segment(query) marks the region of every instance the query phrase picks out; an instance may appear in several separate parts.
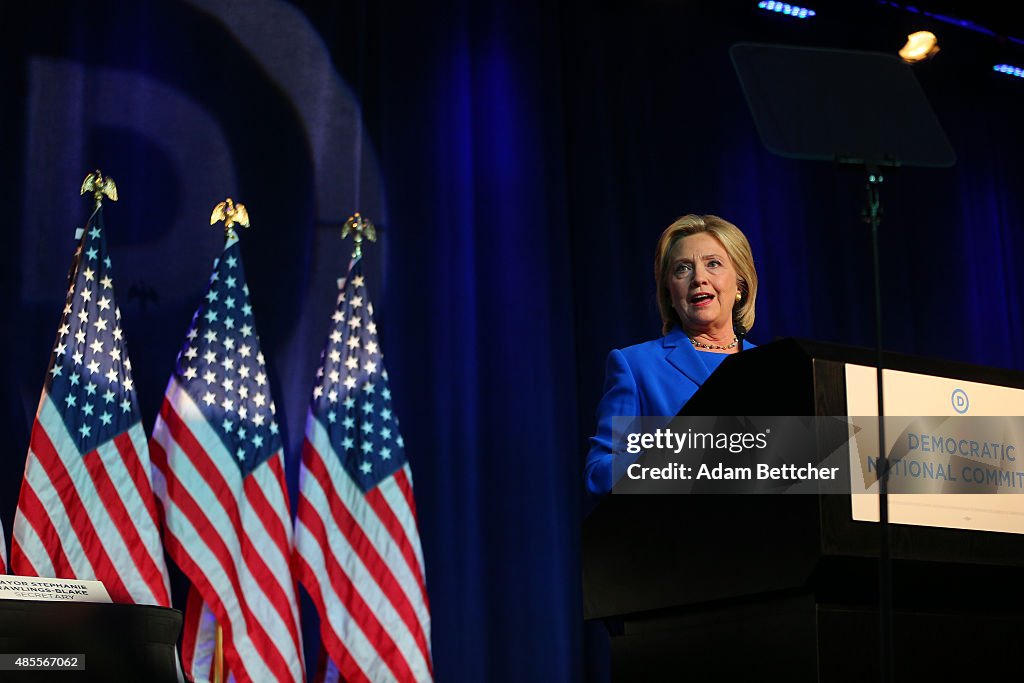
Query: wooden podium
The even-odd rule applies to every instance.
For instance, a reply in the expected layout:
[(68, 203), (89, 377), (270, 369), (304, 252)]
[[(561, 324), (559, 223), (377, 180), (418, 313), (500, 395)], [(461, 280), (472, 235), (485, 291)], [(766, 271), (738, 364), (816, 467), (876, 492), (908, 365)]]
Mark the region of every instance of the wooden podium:
[(84, 655), (85, 671), (0, 671), (0, 681), (35, 683), (58, 681), (120, 682), (173, 683), (178, 680), (175, 646), (182, 626), (182, 614), (177, 610), (153, 606), (75, 602), (70, 603), (0, 600), (0, 653), (31, 655)]
[[(850, 495), (619, 495), (611, 494), (586, 518), (581, 539), (585, 619), (602, 619), (610, 630), (614, 681), (872, 681), (878, 679), (878, 524), (852, 519)], [(897, 681), (1006, 679), (1024, 681), (1024, 661), (1016, 655), (1024, 627), (1024, 535), (894, 524), (892, 530), (895, 671)], [(847, 415), (847, 365), (873, 366), (873, 352), (818, 343), (783, 340), (729, 357), (683, 410), (689, 415)], [(1024, 389), (1024, 374), (888, 354), (883, 362), (887, 369), (984, 385)]]

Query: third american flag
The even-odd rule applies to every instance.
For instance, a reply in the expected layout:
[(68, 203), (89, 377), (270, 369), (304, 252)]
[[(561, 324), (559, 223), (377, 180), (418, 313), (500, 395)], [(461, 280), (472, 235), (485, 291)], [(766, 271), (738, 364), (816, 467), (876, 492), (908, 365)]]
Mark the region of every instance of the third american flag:
[(340, 293), (318, 373), (309, 412), (300, 470), (296, 535), (296, 574), (309, 592), (320, 614), (322, 643), (343, 681), (432, 681), (430, 622), (423, 561), (413, 498), (412, 476), (392, 404), (389, 382), (378, 343), (377, 332), (358, 258), (351, 267)]

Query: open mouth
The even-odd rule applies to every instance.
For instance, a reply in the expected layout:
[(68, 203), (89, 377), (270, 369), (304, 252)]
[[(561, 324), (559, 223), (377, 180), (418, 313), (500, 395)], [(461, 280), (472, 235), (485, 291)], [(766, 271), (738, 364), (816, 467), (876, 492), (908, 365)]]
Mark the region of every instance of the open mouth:
[(699, 293), (692, 296), (688, 299), (689, 303), (696, 305), (701, 305), (709, 303), (714, 297), (712, 294), (706, 293)]

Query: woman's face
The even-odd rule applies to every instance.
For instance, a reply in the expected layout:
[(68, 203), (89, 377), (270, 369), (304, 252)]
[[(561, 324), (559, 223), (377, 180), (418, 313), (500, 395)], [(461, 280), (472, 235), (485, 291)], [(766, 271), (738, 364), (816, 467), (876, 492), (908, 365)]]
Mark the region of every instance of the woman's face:
[(679, 317), (684, 331), (691, 336), (703, 333), (733, 335), (732, 314), (738, 290), (738, 275), (725, 249), (717, 239), (709, 233), (703, 232), (684, 237), (676, 243), (670, 256), (667, 283), (673, 307)]

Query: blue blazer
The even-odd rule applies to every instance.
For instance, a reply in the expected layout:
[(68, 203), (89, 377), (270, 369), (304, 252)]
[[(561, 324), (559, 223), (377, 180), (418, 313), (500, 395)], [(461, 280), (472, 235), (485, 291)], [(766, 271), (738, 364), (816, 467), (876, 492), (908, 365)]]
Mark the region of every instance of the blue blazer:
[[(597, 410), (597, 434), (590, 439), (591, 446), (585, 466), (585, 480), (588, 491), (595, 495), (603, 495), (611, 491), (613, 470), (612, 425), (614, 417), (674, 416), (710, 376), (710, 371), (698, 352), (678, 326), (661, 338), (610, 352), (607, 361), (604, 393)], [(744, 348), (753, 348), (752, 344), (745, 341)]]

